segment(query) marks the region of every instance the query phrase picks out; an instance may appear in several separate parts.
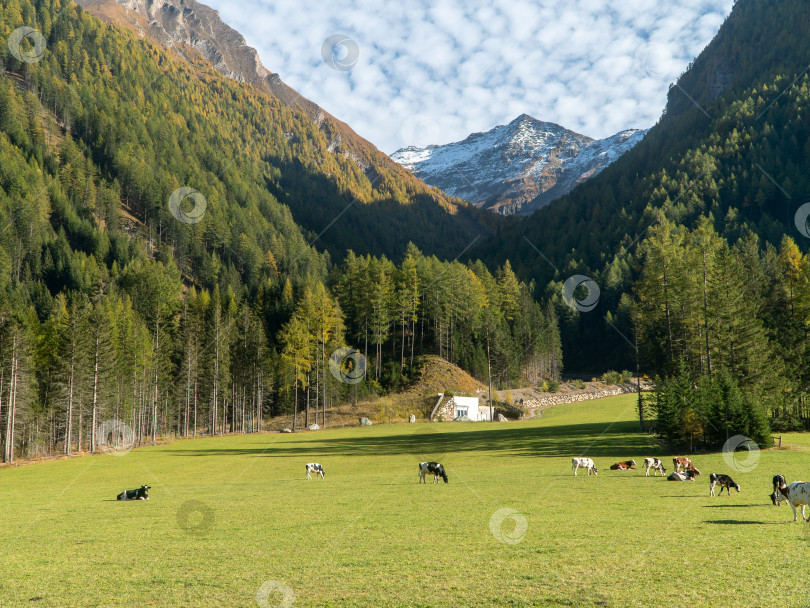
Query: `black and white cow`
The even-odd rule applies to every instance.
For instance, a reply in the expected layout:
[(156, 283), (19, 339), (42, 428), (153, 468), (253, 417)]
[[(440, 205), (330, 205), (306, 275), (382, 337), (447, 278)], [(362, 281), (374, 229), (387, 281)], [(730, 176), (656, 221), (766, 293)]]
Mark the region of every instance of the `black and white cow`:
[(770, 497), (772, 501), (775, 506), (781, 506), (781, 502), (787, 499), (780, 490), (783, 487), (787, 485), (785, 477), (779, 474), (775, 474), (773, 478), (773, 492)]
[(735, 483), (732, 478), (724, 474), (716, 474), (712, 473), (710, 476), (710, 496), (714, 496), (714, 489), (716, 485), (721, 485), (720, 495), (725, 487), (727, 491), (727, 495), (730, 495), (730, 488), (733, 487), (739, 492), (741, 491), (739, 484)]
[(428, 474), (434, 474), (434, 483), (438, 483), (439, 476), (443, 479), (445, 483), (448, 483), (448, 477), (443, 466), (439, 463), (435, 462), (423, 462), (419, 464), (419, 483), (426, 483), (425, 476)]
[(596, 476), (598, 472), (594, 462), (591, 458), (583, 457), (573, 457), (572, 460), (572, 469), (574, 470), (574, 474), (576, 477), (578, 468), (585, 468), (590, 476), (591, 472)]
[(121, 501), (134, 500), (148, 500), (148, 492), (151, 486), (145, 485), (141, 486), (143, 487), (133, 490), (126, 490), (117, 496), (117, 500)]
[(696, 470), (691, 469), (681, 472), (677, 471), (670, 474), (667, 478), (668, 481), (695, 481), (695, 476)]
[(784, 476), (780, 475), (773, 475), (773, 485), (774, 489), (771, 498), (774, 504), (778, 506), (783, 500), (787, 500), (793, 511), (793, 520), (795, 523), (799, 519), (796, 512), (796, 507), (802, 507), (802, 520), (810, 522), (810, 517), (804, 517), (804, 507), (810, 507), (810, 484), (805, 481), (794, 481), (791, 485), (786, 485)]
[(797, 507), (801, 506), (801, 514), (804, 521), (810, 522), (810, 517), (805, 517), (805, 507), (810, 506), (810, 483), (798, 481), (787, 485), (782, 484), (779, 488), (779, 492), (784, 500), (785, 498), (793, 509), (794, 517), (794, 524), (797, 520)]
[(306, 466), (306, 478), (311, 480), (311, 473), (315, 473), (316, 475), (320, 475), (321, 478), (324, 478), (325, 474), (324, 470), (321, 464), (317, 463), (307, 463)]
[(645, 472), (645, 476), (649, 476), (649, 470), (652, 469), (654, 470), (654, 476), (659, 472), (663, 477), (666, 473), (666, 469), (663, 463), (660, 459), (656, 458), (645, 458), (644, 462)]

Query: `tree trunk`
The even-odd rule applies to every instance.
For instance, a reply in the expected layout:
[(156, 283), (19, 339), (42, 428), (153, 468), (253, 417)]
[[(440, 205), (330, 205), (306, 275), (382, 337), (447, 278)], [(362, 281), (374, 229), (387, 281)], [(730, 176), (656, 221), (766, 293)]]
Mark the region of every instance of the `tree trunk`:
[(296, 431), (297, 425), (297, 416), (298, 394), (298, 381), (296, 377), (295, 382), (295, 396), (294, 401), (293, 424), (293, 431)]
[(11, 369), (7, 418), (5, 461), (7, 463), (13, 463), (15, 455), (15, 438), (16, 416), (16, 401), (17, 393), (19, 356), (18, 351), (18, 339), (16, 331), (13, 338), (12, 352)]
[(155, 327), (156, 325), (155, 344), (155, 362), (154, 385), (153, 413), (152, 426), (152, 444), (156, 445), (157, 427), (158, 399), (159, 399), (159, 381), (158, 383), (159, 373), (159, 322), (156, 318)]
[(92, 409), (92, 421), (90, 437), (90, 452), (95, 454), (96, 448), (96, 434), (98, 397), (99, 356), (100, 339), (97, 332), (96, 337), (95, 352), (94, 371), (93, 386)]
[(308, 372), (307, 377), (306, 403), (305, 424), (305, 428), (309, 428), (310, 404), (310, 377)]
[(73, 400), (75, 373), (75, 343), (71, 350), (71, 358), (70, 371), (68, 385), (68, 401), (66, 427), (65, 444), (64, 448), (66, 456), (71, 456), (72, 427), (73, 415)]
[(704, 249), (702, 258), (703, 260), (703, 283), (704, 317), (705, 345), (706, 344), (707, 369), (709, 380), (712, 376), (711, 362), (710, 343), (709, 333), (708, 312), (707, 278), (706, 271), (706, 253)]

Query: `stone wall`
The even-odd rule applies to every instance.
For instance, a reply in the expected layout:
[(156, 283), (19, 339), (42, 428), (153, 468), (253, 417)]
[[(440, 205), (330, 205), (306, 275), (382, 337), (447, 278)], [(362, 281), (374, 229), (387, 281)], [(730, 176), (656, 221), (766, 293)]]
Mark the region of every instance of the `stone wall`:
[(525, 400), (523, 404), (524, 408), (528, 409), (558, 405), (585, 401), (623, 394), (634, 393), (637, 391), (636, 385), (624, 384), (622, 385), (608, 386), (598, 390), (585, 391), (576, 393), (552, 393), (536, 399)]
[(452, 421), (454, 412), (454, 401), (453, 397), (444, 397), (440, 406), (436, 410), (432, 420)]

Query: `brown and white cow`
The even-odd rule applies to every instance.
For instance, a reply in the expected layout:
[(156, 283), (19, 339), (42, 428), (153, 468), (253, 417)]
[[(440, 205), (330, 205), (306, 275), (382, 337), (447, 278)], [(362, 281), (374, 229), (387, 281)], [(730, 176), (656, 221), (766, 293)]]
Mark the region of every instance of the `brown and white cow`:
[(634, 459), (630, 461), (624, 461), (618, 462), (610, 466), (610, 470), (628, 470), (635, 469), (636, 463)]
[(686, 457), (674, 457), (673, 460), (674, 467), (676, 472), (680, 471), (681, 468), (686, 469), (693, 469), (694, 465), (690, 459)]

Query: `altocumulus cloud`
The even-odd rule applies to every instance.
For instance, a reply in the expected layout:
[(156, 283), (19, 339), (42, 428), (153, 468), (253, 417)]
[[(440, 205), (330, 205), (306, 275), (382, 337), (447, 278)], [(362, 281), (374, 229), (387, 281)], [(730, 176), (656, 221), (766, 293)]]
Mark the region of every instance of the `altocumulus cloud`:
[[(415, 142), (409, 124), (429, 122), (436, 145), (459, 140), (471, 133), (507, 123), (523, 112), (594, 137), (605, 137), (626, 128), (646, 128), (655, 123), (664, 108), (668, 87), (711, 40), (732, 8), (733, 0), (681, 0), (677, 3), (646, 0), (447, 0), (397, 2), (387, 0), (201, 0), (219, 10), (224, 20), (244, 35), (250, 45), (258, 49), (264, 65), (305, 96), (319, 104), (388, 153)], [(352, 71), (338, 71), (325, 64), (320, 53), (325, 38), (340, 33), (355, 39), (361, 53)]]

